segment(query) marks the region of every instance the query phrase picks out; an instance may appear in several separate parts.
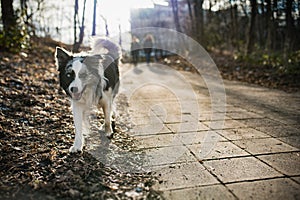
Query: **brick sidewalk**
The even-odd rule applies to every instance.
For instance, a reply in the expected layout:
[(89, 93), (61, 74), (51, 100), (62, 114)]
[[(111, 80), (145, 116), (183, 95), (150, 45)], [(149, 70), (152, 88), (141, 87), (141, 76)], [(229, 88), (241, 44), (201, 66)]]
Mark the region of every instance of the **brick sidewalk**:
[[(123, 69), (122, 92), (129, 96), (129, 108), (132, 122), (136, 125), (130, 133), (139, 141), (139, 148), (147, 153), (151, 158), (147, 165), (156, 173), (160, 180), (154, 187), (162, 192), (166, 199), (300, 199), (300, 94), (291, 94), (236, 82), (225, 81), (226, 97), (226, 112), (221, 108), (212, 106), (212, 102), (217, 100), (211, 100), (209, 91), (204, 80), (199, 75), (186, 72), (178, 72), (156, 64), (149, 66), (141, 64), (134, 68), (128, 66)], [(204, 158), (201, 153), (205, 147), (210, 147), (210, 152)], [(224, 124), (223, 128), (210, 126), (215, 123), (223, 123), (224, 118)], [(205, 143), (210, 136), (213, 142)]]

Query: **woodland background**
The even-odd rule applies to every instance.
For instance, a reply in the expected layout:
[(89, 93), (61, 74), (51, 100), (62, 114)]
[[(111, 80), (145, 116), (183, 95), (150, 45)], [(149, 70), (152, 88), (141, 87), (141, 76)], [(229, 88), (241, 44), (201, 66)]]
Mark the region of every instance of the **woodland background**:
[[(175, 0), (153, 1), (154, 5), (158, 2), (167, 2), (166, 7), (171, 10), (172, 18), (168, 25), (153, 21), (152, 26), (163, 27), (171, 27), (192, 37), (208, 50), (225, 78), (230, 79), (235, 79), (277, 88), (279, 84), (286, 90), (298, 88), (295, 79), (299, 77), (300, 71), (300, 18), (299, 14), (300, 6), (299, 1), (293, 0), (189, 0)], [(86, 7), (88, 0), (81, 0), (67, 1), (70, 7), (67, 12), (64, 6), (59, 6), (56, 2), (41, 0), (1, 0), (0, 45), (0, 51), (17, 52), (24, 52), (32, 47), (32, 38), (62, 38), (66, 30), (72, 35), (70, 47), (74, 52), (78, 51), (83, 42), (89, 35), (97, 35), (96, 30), (102, 29), (106, 36), (110, 36), (111, 25), (102, 14), (96, 11), (97, 5), (101, 5), (101, 0), (90, 0), (93, 7)], [(87, 24), (85, 16), (87, 12), (93, 13), (93, 24)], [(53, 27), (53, 20), (60, 21), (60, 25)], [(86, 26), (92, 26), (92, 33), (87, 33)], [(97, 21), (103, 21), (102, 27), (96, 27)]]
[[(283, 55), (286, 60), (291, 53), (295, 53), (300, 47), (300, 39), (299, 35), (300, 27), (300, 19), (299, 15), (300, 3), (294, 0), (227, 0), (167, 0), (168, 6), (172, 9), (174, 21), (169, 23), (174, 23), (176, 30), (187, 34), (200, 42), (200, 44), (207, 48), (213, 48), (233, 51), (245, 55), (267, 53), (270, 55)], [(73, 16), (64, 17), (59, 9), (66, 9), (57, 6), (57, 3), (43, 0), (1, 0), (0, 46), (2, 50), (17, 51), (29, 45), (30, 37), (36, 36), (41, 37), (51, 37), (65, 29), (69, 29), (72, 27), (63, 27), (63, 22), (61, 26), (53, 27), (50, 20), (59, 19), (54, 17), (54, 15), (61, 15), (60, 20), (69, 21), (69, 24), (73, 24), (73, 37), (74, 45), (77, 43), (81, 44), (84, 36), (86, 38), (85, 27), (90, 25), (85, 24), (85, 18), (86, 12), (93, 12), (95, 19), (105, 21), (105, 17), (96, 11), (97, 2), (101, 6), (101, 0), (94, 0), (94, 8), (86, 8), (87, 0), (79, 1), (80, 0), (69, 1), (74, 6), (71, 12)], [(110, 24), (106, 22), (102, 29), (106, 29), (106, 34), (109, 35)], [(95, 21), (93, 21), (93, 26), (92, 35), (96, 34)], [(159, 27), (164, 25), (158, 24), (153, 24)], [(50, 12), (53, 18), (49, 17)]]

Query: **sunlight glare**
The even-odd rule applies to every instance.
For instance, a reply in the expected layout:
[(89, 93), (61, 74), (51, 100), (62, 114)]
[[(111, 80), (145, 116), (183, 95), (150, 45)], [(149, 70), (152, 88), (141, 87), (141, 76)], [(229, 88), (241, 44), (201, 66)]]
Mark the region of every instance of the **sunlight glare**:
[(130, 11), (131, 9), (144, 8), (152, 8), (154, 7), (153, 2), (152, 0), (128, 0), (124, 1), (116, 0), (100, 0), (102, 1), (98, 1), (99, 16), (100, 15), (101, 15), (107, 20), (110, 27), (109, 28), (112, 34), (116, 34), (119, 30), (119, 24), (121, 27), (123, 32), (124, 31), (129, 31), (130, 29)]

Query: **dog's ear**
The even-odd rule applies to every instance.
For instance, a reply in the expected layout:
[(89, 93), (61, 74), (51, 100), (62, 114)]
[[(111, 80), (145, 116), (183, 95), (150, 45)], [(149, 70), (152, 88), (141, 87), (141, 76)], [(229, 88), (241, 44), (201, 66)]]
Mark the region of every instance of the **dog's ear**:
[(55, 58), (57, 67), (60, 72), (60, 70), (61, 68), (66, 66), (68, 62), (68, 61), (72, 59), (72, 54), (66, 50), (60, 47), (56, 47)]

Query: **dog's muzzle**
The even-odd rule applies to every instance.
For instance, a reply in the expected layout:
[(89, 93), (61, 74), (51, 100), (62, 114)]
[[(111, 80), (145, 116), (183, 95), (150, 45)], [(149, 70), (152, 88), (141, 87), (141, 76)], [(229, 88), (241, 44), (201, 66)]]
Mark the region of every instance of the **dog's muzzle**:
[(81, 99), (82, 95), (85, 90), (85, 86), (81, 92), (78, 92), (79, 88), (78, 90), (78, 87), (71, 87), (70, 90), (70, 94), (72, 99), (79, 101)]

